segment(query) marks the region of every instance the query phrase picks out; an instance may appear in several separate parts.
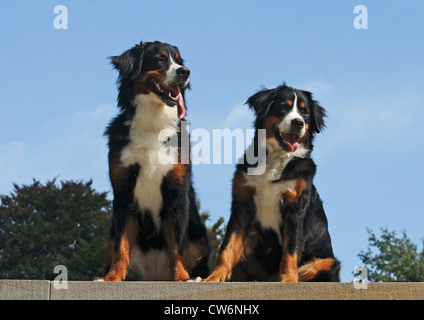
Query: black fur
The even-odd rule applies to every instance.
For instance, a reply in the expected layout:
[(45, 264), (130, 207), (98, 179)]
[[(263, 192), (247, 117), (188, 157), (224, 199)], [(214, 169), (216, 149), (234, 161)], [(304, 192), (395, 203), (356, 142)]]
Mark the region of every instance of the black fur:
[[(149, 280), (187, 280), (176, 272), (174, 258), (189, 259), (193, 248), (197, 249), (196, 264), (188, 266), (183, 264), (190, 277), (205, 277), (208, 273), (207, 263), (209, 252), (209, 243), (207, 238), (206, 229), (201, 220), (196, 205), (196, 196), (192, 185), (191, 164), (182, 164), (180, 175), (172, 174), (173, 167), (163, 178), (159, 186), (162, 198), (162, 207), (159, 214), (161, 223), (158, 229), (154, 222), (153, 215), (149, 208), (140, 206), (135, 198), (134, 191), (139, 177), (143, 171), (143, 165), (137, 162), (129, 165), (122, 162), (123, 149), (134, 143), (130, 138), (131, 130), (149, 130), (142, 127), (133, 128), (131, 124), (140, 108), (151, 107), (144, 105), (137, 105), (135, 98), (140, 95), (151, 95), (153, 91), (163, 102), (163, 108), (176, 108), (176, 99), (168, 98), (166, 94), (155, 93), (153, 86), (143, 76), (153, 71), (156, 78), (162, 82), (168, 80), (166, 71), (170, 68), (171, 60), (180, 65), (180, 69), (186, 72), (185, 76), (175, 76), (174, 82), (169, 84), (184, 97), (185, 90), (189, 88), (188, 77), (189, 71), (184, 65), (178, 49), (168, 44), (159, 42), (144, 42), (136, 45), (119, 56), (110, 57), (112, 64), (120, 72), (117, 83), (119, 88), (118, 101), (120, 112), (111, 122), (104, 133), (108, 137), (109, 157), (109, 173), (113, 189), (113, 214), (111, 228), (112, 247), (109, 273), (103, 280), (122, 280), (126, 279)], [(167, 279), (157, 279), (135, 272), (127, 274), (127, 270), (118, 272), (120, 262), (128, 269), (128, 264), (123, 260), (130, 259), (128, 251), (123, 259), (119, 258), (125, 250), (123, 243), (126, 232), (134, 238), (130, 244), (131, 250), (137, 247), (142, 254), (162, 251), (167, 253), (171, 258), (169, 265), (171, 278)], [(175, 130), (179, 141), (177, 148), (181, 152), (181, 131)], [(175, 242), (179, 252), (174, 257), (171, 252)], [(142, 261), (142, 263), (151, 264), (154, 269), (156, 261)], [(148, 121), (159, 123), (163, 119), (153, 118)], [(127, 231), (129, 229), (136, 230), (134, 235)], [(128, 261), (132, 265), (139, 261)], [(177, 119), (179, 128), (181, 123)], [(121, 259), (119, 263), (115, 261)]]
[[(283, 85), (273, 89), (263, 89), (248, 99), (247, 104), (255, 112), (256, 118), (254, 123), (256, 131), (254, 142), (256, 151), (258, 142), (258, 129), (273, 130), (265, 125), (271, 118), (282, 120), (293, 110), (289, 103), (293, 103), (295, 92), (297, 99), (297, 107), (304, 124), (307, 128), (305, 135), (299, 139), (300, 147), (309, 150), (290, 158), (290, 150), (280, 142), (279, 147), (271, 147), (271, 142), (277, 139), (267, 131), (267, 157), (279, 155), (288, 161), (275, 175), (274, 179), (267, 181), (266, 174), (255, 177), (270, 185), (283, 185), (293, 181), (299, 181), (301, 186), (306, 185), (294, 199), (289, 192), (282, 192), (276, 200), (279, 205), (280, 225), (275, 225), (271, 228), (262, 226), (259, 218), (257, 206), (259, 187), (252, 184), (254, 180), (249, 180), (247, 169), (258, 165), (247, 163), (246, 154), (244, 163), (237, 164), (233, 185), (233, 193), (232, 210), (225, 237), (218, 260), (218, 265), (207, 281), (224, 281), (228, 278), (235, 281), (339, 281), (340, 262), (334, 257), (326, 217), (321, 200), (313, 183), (316, 166), (310, 155), (313, 148), (313, 139), (315, 134), (320, 132), (324, 127), (325, 110), (313, 99), (311, 93)], [(298, 275), (287, 279), (285, 257), (297, 257), (297, 265), (295, 269)], [(307, 268), (314, 261), (321, 261), (324, 268), (312, 277), (305, 274), (313, 268)], [(236, 245), (243, 246), (243, 254), (233, 252)], [(234, 241), (238, 236), (243, 240), (238, 243)], [(237, 259), (232, 266), (231, 259)], [(270, 198), (266, 201), (274, 201)]]

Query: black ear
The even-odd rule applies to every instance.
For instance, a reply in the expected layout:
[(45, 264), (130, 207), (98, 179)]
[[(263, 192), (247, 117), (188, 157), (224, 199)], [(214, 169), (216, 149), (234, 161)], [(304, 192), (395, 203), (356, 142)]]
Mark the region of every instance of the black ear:
[(319, 133), (325, 128), (325, 123), (324, 119), (326, 116), (326, 112), (324, 108), (319, 105), (319, 103), (312, 98), (312, 93), (307, 91), (303, 91), (306, 96), (307, 96), (309, 105), (310, 105), (311, 117), (311, 121), (312, 131)]
[(246, 103), (250, 108), (254, 110), (257, 116), (264, 116), (266, 115), (273, 104), (276, 96), (276, 89), (263, 89), (252, 96), (248, 99)]
[(119, 72), (119, 81), (120, 85), (126, 84), (136, 79), (139, 75), (141, 71), (144, 51), (144, 46), (141, 42), (140, 45), (137, 45), (130, 49), (126, 51), (120, 56), (114, 56), (110, 58), (112, 64)]

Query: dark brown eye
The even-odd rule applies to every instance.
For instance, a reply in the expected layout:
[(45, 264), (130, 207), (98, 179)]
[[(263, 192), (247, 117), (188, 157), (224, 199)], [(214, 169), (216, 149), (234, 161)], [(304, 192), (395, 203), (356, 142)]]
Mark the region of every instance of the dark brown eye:
[(309, 111), (307, 107), (306, 106), (305, 102), (301, 102), (299, 105), (299, 108), (298, 108), (301, 113), (305, 115), (309, 113)]
[(308, 115), (309, 114), (309, 110), (306, 108), (300, 108), (300, 113), (304, 115)]
[(174, 62), (180, 65), (183, 65), (184, 63), (184, 61), (178, 53), (174, 55), (172, 59), (174, 60), (172, 61), (176, 61)]
[(159, 55), (158, 61), (162, 63), (166, 63), (168, 61), (168, 57), (166, 57), (162, 55), (160, 57)]

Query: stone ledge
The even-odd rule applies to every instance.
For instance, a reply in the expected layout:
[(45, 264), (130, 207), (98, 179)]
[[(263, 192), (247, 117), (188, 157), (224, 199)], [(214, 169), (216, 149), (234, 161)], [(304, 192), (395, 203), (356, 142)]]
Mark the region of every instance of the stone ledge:
[(49, 300), (51, 291), (51, 281), (45, 280), (0, 280), (0, 300)]
[(189, 283), (167, 282), (103, 282), (71, 281), (67, 282), (68, 289), (56, 289), (52, 281), (42, 280), (0, 280), (0, 300), (7, 300), (424, 300), (424, 283), (367, 283), (367, 289), (355, 289), (353, 283), (267, 283), (251, 282), (219, 283)]

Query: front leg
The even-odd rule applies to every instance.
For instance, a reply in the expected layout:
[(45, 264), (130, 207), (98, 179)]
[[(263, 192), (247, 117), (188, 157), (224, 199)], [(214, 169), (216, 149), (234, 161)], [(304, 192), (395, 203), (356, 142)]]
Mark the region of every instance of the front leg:
[(171, 219), (167, 219), (164, 223), (163, 230), (164, 230), (165, 238), (167, 243), (169, 255), (169, 265), (170, 269), (171, 277), (173, 281), (185, 281), (190, 280), (190, 276), (183, 263), (182, 255), (180, 251), (181, 246), (177, 243), (174, 230), (175, 228)]
[(224, 241), (223, 246), (220, 253), (218, 258), (217, 265), (213, 271), (205, 281), (208, 282), (224, 282), (231, 277), (232, 270), (242, 257), (245, 247), (245, 236), (239, 231), (231, 231), (229, 230)]
[(131, 213), (130, 206), (132, 202), (132, 195), (135, 182), (139, 169), (138, 165), (127, 167), (123, 166), (121, 162), (114, 159), (110, 152), (110, 176), (114, 192), (112, 227), (112, 234), (113, 241), (111, 251), (111, 266), (109, 272), (103, 279), (105, 281), (121, 281), (125, 280), (129, 263), (129, 259), (132, 245), (135, 241), (137, 230), (137, 223)]
[(186, 281), (191, 278), (183, 261), (183, 255), (188, 243), (189, 209), (190, 204), (188, 195), (190, 188), (191, 177), (190, 166), (179, 163), (177, 163), (168, 173), (163, 182), (161, 188), (163, 199), (163, 207), (161, 215), (163, 222), (163, 230), (169, 253), (169, 262), (171, 277), (174, 281)]
[(284, 204), (282, 209), (283, 213), (283, 252), (280, 267), (279, 281), (284, 282), (298, 282), (298, 264), (300, 256), (300, 252), (302, 239), (302, 221), (304, 217), (303, 211), (301, 206), (299, 200), (308, 184), (306, 180), (302, 178), (295, 179), (295, 186), (283, 193), (283, 202)]
[(298, 251), (298, 246), (297, 244), (299, 235), (297, 230), (292, 229), (293, 223), (289, 222), (286, 218), (283, 224), (283, 252), (281, 262), (280, 261), (279, 280), (281, 282), (298, 282), (298, 261), (299, 259), (297, 251)]
[(299, 259), (298, 252), (298, 246), (297, 244), (299, 235), (298, 234), (298, 230), (292, 229), (293, 224), (288, 221), (290, 219), (286, 219), (283, 223), (283, 250), (281, 262), (280, 261), (279, 280), (281, 282), (298, 282), (298, 263)]
[(217, 265), (212, 273), (205, 281), (208, 282), (223, 282), (230, 278), (233, 269), (242, 257), (246, 249), (246, 241), (250, 224), (253, 220), (255, 207), (253, 196), (255, 191), (254, 187), (246, 185), (246, 179), (243, 173), (240, 171), (235, 174), (233, 182), (233, 192), (232, 211), (225, 237), (218, 259)]
[(106, 281), (121, 281), (125, 280), (127, 273), (128, 268), (130, 261), (130, 254), (132, 246), (135, 240), (136, 228), (136, 222), (133, 221), (133, 217), (128, 216), (123, 218), (122, 216), (115, 219), (113, 229), (114, 227), (115, 236), (114, 236), (110, 270), (103, 280)]

